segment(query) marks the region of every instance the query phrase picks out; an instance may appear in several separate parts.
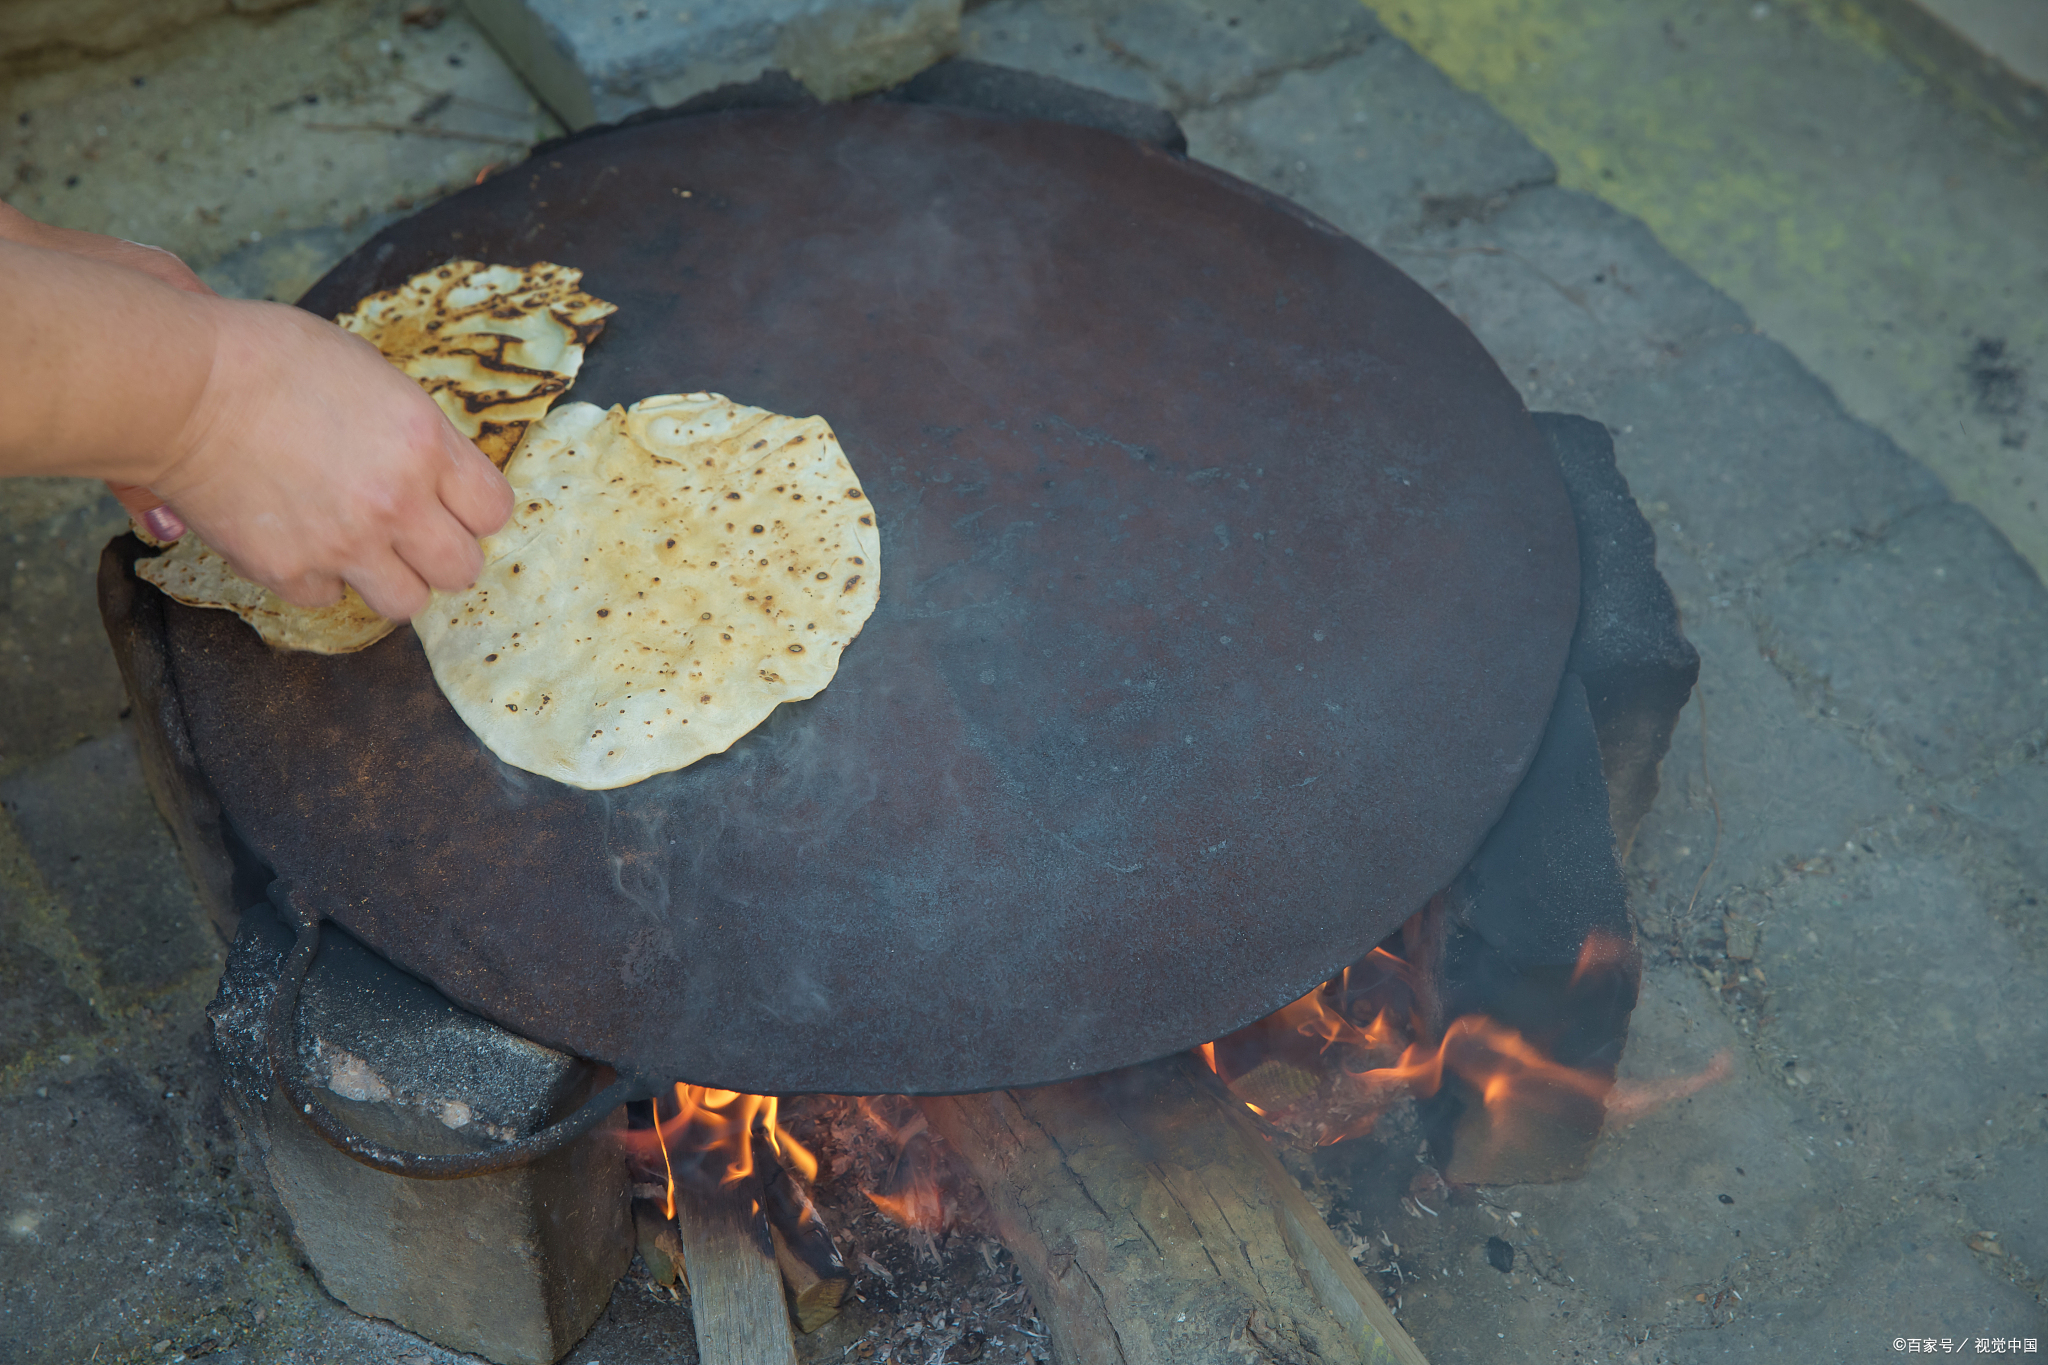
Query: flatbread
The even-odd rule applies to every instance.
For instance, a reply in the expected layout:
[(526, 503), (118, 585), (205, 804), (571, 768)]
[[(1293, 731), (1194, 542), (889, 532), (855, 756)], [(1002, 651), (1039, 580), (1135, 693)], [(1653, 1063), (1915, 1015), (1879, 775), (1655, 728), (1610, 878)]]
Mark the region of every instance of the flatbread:
[[(400, 287), (368, 296), (336, 322), (371, 341), (394, 365), (424, 386), (454, 425), (502, 467), (524, 433), (574, 381), (587, 346), (616, 307), (579, 290), (581, 271), (546, 263), (519, 268), (456, 260), (413, 277)], [(376, 614), (351, 587), (333, 607), (301, 609), (236, 574), (222, 557), (189, 532), (163, 555), (137, 562), (136, 573), (187, 605), (233, 610), (274, 647), (331, 654), (359, 651), (389, 633), (398, 624)], [(135, 522), (134, 531), (153, 547), (164, 545)]]
[(192, 606), (227, 609), (242, 617), (273, 647), (330, 654), (354, 653), (384, 637), (397, 624), (378, 614), (351, 588), (345, 587), (342, 599), (330, 607), (311, 609), (291, 605), (269, 590), (236, 574), (226, 560), (189, 532), (162, 555), (137, 561), (135, 573), (177, 600)]
[(822, 690), (878, 602), (879, 540), (873, 508), (824, 420), (781, 416), (706, 393), (649, 397), (628, 409), (566, 403), (534, 427), (505, 470), (516, 494), (512, 520), (483, 543), (485, 564), (476, 586), (461, 594), (439, 594), (413, 623), (443, 693), (484, 745), (510, 764), (583, 789), (617, 788), (726, 750), (784, 701), (807, 698)]
[(392, 363), (424, 387), (456, 427), (502, 469), (524, 433), (573, 382), (588, 346), (617, 307), (580, 290), (581, 271), (544, 262), (520, 268), (459, 259), (415, 276), (397, 288), (368, 296), (336, 323), (372, 342)]

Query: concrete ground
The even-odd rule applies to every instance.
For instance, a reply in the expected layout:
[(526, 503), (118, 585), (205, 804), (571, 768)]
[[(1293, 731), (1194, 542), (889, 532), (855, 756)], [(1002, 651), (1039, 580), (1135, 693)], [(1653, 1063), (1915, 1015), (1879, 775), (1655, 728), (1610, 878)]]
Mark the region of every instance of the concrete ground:
[[(2002, 489), (1971, 493), (1955, 452), (2038, 451), (2043, 222), (2025, 159), (1802, 7), (1583, 5), (1547, 31), (1557, 51), (1645, 22), (1675, 56), (1641, 57), (1709, 120), (1588, 164), (1558, 126), (1622, 133), (1656, 121), (1595, 62), (1545, 84), (1458, 88), (1475, 70), (1440, 34), (1418, 0), (1392, 0), (1381, 17), (1346, 0), (992, 0), (966, 16), (967, 53), (1166, 104), (1181, 115), (1195, 156), (1297, 199), (1395, 260), (1465, 318), (1534, 405), (1606, 421), (1703, 659), (1701, 680), (1629, 866), (1649, 969), (1624, 1074), (1647, 1081), (1694, 1072), (1727, 1047), (1732, 1078), (1606, 1135), (1581, 1181), (1476, 1192), (1424, 1218), (1400, 1208), (1413, 1144), (1398, 1128), (1321, 1155), (1337, 1208), (1433, 1362), (1877, 1360), (1918, 1342), (2048, 1339), (2048, 760), (2048, 600)], [(201, 1025), (219, 955), (144, 793), (92, 600), (92, 562), (120, 515), (89, 486), (46, 480), (1, 486), (0, 636), (0, 1359), (436, 1362), (448, 1353), (338, 1308), (307, 1274), (225, 1120)], [(106, 229), (186, 251), (222, 289), (289, 298), (385, 216), (466, 181), (550, 127), (459, 14), (430, 30), (402, 25), (397, 0), (336, 0), (260, 22), (228, 17), (131, 57), (19, 81), (0, 94), (8, 201), (62, 223)], [(1639, 186), (1678, 185), (1729, 142), (1778, 188), (1860, 163), (1840, 246), (1802, 246), (1803, 210), (1743, 232), (1740, 195), (1701, 221)], [(624, 1292), (575, 1363), (692, 1358), (674, 1323)], [(1718, 121), (1722, 98), (1754, 102), (1813, 146), (1804, 160)], [(1904, 234), (1892, 265), (1842, 281), (1863, 231)], [(1510, 1272), (1489, 1264), (1489, 1236), (1515, 1247)], [(1943, 406), (1970, 441), (1942, 447)], [(1870, 128), (1898, 155), (1858, 151)], [(1875, 345), (1886, 320), (1911, 343)]]

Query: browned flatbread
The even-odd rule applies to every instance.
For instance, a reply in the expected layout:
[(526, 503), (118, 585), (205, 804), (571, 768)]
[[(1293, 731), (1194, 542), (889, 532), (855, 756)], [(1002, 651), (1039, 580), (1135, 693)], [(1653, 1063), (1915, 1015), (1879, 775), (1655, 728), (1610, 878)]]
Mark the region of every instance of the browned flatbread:
[(502, 468), (527, 428), (573, 383), (587, 347), (616, 306), (580, 290), (581, 271), (542, 262), (520, 269), (462, 260), (419, 274), (398, 288), (366, 297), (355, 310), (337, 317), (339, 325), (371, 341), (391, 362), (426, 388), (453, 424)]

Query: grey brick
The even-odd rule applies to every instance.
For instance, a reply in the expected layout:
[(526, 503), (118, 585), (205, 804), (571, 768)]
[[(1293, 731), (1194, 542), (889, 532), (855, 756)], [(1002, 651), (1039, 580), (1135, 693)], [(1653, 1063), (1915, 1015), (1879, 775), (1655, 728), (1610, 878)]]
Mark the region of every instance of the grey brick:
[(1462, 92), (1406, 45), (1388, 37), (1351, 56), (1312, 71), (1290, 71), (1270, 91), (1238, 104), (1183, 114), (1191, 155), (1303, 204), (1368, 245), (1415, 226), (1433, 202), (1479, 202), (1555, 177), (1551, 161), (1493, 110)]
[(1443, 197), (1427, 204), (1416, 231), (1372, 243), (1434, 293), (1473, 330), (1532, 407), (1552, 407), (1599, 419), (1614, 429), (1619, 445), (1632, 443), (1607, 405), (1612, 390), (1637, 376), (1667, 369), (1697, 337), (1748, 326), (1742, 309), (1669, 254), (1643, 223), (1590, 196), (1546, 184), (1486, 199)]
[(146, 792), (132, 734), (123, 729), (78, 746), (0, 783), (0, 801), (12, 815), (43, 877), (68, 907), (71, 926), (82, 948), (98, 963), (102, 984), (117, 993), (147, 992), (167, 985), (215, 960), (211, 932), (169, 834)]
[(1715, 574), (1738, 578), (1800, 554), (1833, 534), (1875, 534), (1914, 510), (1947, 501), (1940, 481), (1878, 431), (1848, 417), (1830, 391), (1780, 345), (1758, 335), (1717, 334), (1683, 346), (1669, 367), (1628, 379), (1608, 390), (1595, 415), (1619, 433), (1617, 458), (1639, 502), (1653, 508), (1660, 538), (1670, 527)]
[(1973, 508), (1948, 502), (1905, 518), (1878, 544), (1842, 552), (1826, 551), (1795, 563), (1761, 598), (1762, 639), (1781, 670), (1809, 692), (1810, 703), (1851, 725), (1871, 728), (1899, 755), (1936, 779), (1955, 777), (2048, 730), (2048, 592), (2003, 536)]
[(1353, 0), (1141, 0), (1109, 7), (1100, 29), (1104, 40), (1158, 74), (1190, 104), (1212, 103), (1241, 91), (1278, 72), (1314, 66), (1360, 48), (1385, 34), (1370, 10)]
[(1165, 83), (1128, 60), (1118, 57), (1102, 41), (1095, 16), (1078, 10), (1040, 5), (1031, 0), (997, 0), (963, 15), (960, 32), (961, 56), (1060, 78), (1086, 88), (1164, 108), (1174, 103), (1173, 93)]
[[(1781, 865), (1835, 847), (1881, 814), (1903, 807), (1905, 798), (1887, 770), (1840, 730), (1815, 724), (1803, 713), (1791, 685), (1761, 657), (1750, 624), (1732, 611), (1716, 611), (1686, 619), (1685, 632), (1702, 657), (1697, 695), (1681, 715), (1662, 772), (1662, 790), (1639, 832), (1631, 862), (1658, 902), (1685, 906), (1715, 843), (1714, 799), (1718, 799), (1723, 827), (1718, 855), (1701, 893), (1700, 905), (1711, 906), (1716, 893), (1734, 884), (1757, 885), (1774, 880)], [(1707, 715), (1707, 780), (1702, 780), (1698, 697), (1705, 696)]]
[(841, 98), (897, 83), (950, 52), (956, 43), (961, 0), (689, 0), (467, 0), (470, 12), (501, 52), (563, 121), (573, 128), (614, 121), (648, 107), (665, 107), (724, 85), (747, 82), (770, 70), (787, 70), (821, 98)]

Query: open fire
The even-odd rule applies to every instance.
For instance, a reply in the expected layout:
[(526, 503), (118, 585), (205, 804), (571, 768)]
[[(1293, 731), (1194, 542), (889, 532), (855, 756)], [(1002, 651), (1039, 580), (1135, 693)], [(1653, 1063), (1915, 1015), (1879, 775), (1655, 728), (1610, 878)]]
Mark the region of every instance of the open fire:
[[(1466, 1153), (1460, 1167), (1482, 1185), (1488, 1171), (1515, 1167), (1506, 1157), (1545, 1123), (1619, 1127), (1725, 1077), (1730, 1062), (1723, 1055), (1697, 1075), (1637, 1084), (1618, 1082), (1610, 1068), (1566, 1066), (1523, 1032), (1477, 1012), (1438, 1024), (1436, 990), (1416, 963), (1384, 945), (1274, 1014), (1196, 1049), (1204, 1065), (1261, 1121), (1269, 1135), (1304, 1146), (1323, 1146), (1365, 1136), (1390, 1109), (1405, 1100), (1429, 1102), (1453, 1082), (1478, 1101), (1480, 1120), (1459, 1125), (1460, 1138), (1483, 1149)], [(820, 1159), (782, 1124), (779, 1098), (679, 1084), (624, 1138), (641, 1181), (663, 1187), (666, 1216), (675, 1217), (678, 1186), (702, 1188), (743, 1183), (765, 1161), (779, 1164), (779, 1177), (817, 1180)], [(861, 1141), (882, 1148), (881, 1174), (859, 1186), (868, 1202), (921, 1240), (941, 1236), (958, 1221), (960, 1194), (917, 1103), (903, 1096), (851, 1096), (838, 1112), (865, 1130)], [(1566, 987), (1567, 995), (1606, 991), (1613, 974), (1631, 969), (1632, 944), (1597, 931), (1586, 939)], [(1425, 912), (1388, 943), (1426, 941)]]

